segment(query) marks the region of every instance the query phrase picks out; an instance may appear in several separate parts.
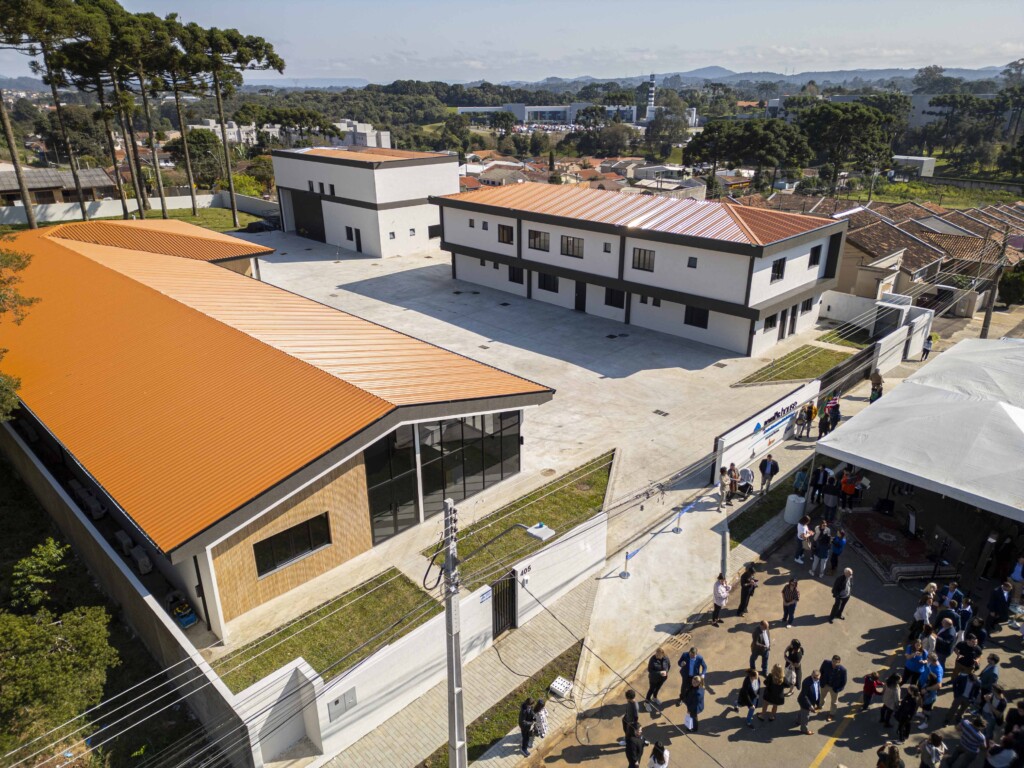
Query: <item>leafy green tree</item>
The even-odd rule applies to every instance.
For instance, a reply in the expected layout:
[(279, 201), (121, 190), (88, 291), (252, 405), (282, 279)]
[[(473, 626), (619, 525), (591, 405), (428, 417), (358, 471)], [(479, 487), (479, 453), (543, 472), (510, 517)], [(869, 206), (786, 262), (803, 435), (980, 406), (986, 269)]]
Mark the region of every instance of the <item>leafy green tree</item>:
[(116, 650), (108, 642), (109, 615), (103, 607), (79, 607), (57, 617), (43, 608), (31, 616), (0, 612), (0, 721), (10, 726), (16, 743), (40, 735), (78, 715), (101, 700), (108, 671), (120, 663)]
[[(257, 179), (250, 175), (242, 173), (234, 174), (234, 184), (236, 193), (246, 196), (258, 197), (263, 194), (263, 187)], [(217, 182), (223, 190), (227, 185), (225, 181), (221, 180)]]
[[(746, 165), (755, 166), (755, 177), (762, 187), (771, 186), (780, 167), (798, 168), (811, 161), (812, 153), (804, 135), (799, 128), (780, 119), (756, 119), (743, 121), (735, 129), (733, 158)], [(765, 168), (772, 169), (771, 183), (763, 177)]]
[(1015, 304), (1024, 304), (1024, 269), (1019, 268), (1005, 272), (1001, 277), (998, 288), (998, 294), (1001, 301), (1009, 307)]
[(57, 581), (56, 576), (67, 567), (64, 560), (70, 548), (65, 544), (58, 543), (51, 537), (47, 537), (43, 542), (35, 546), (29, 555), (14, 564), (11, 579), (11, 606), (24, 611), (34, 610), (50, 600), (50, 589)]
[[(26, 297), (20, 291), (21, 278), (19, 274), (30, 264), (30, 256), (7, 248), (0, 241), (0, 322), (7, 316), (16, 324), (20, 324), (26, 315), (29, 307), (38, 299)], [(12, 411), (18, 406), (17, 390), (20, 386), (20, 380), (0, 371), (0, 422), (8, 420)], [(0, 363), (8, 350), (0, 347)]]
[(105, 154), (102, 126), (95, 121), (92, 112), (86, 107), (75, 105), (66, 105), (63, 109), (63, 130), (54, 111), (46, 112), (42, 116), (36, 127), (37, 132), (53, 150), (53, 160), (66, 163), (72, 156), (80, 166), (82, 155), (100, 156)]
[(887, 156), (888, 150), (881, 127), (883, 117), (876, 109), (857, 103), (842, 103), (822, 102), (807, 110), (802, 111), (798, 119), (800, 127), (807, 136), (811, 148), (817, 152), (820, 162), (828, 164), (830, 173), (822, 178), (828, 185), (830, 192), (835, 193), (839, 174), (853, 165), (867, 170), (881, 162)]
[(881, 128), (891, 152), (896, 145), (902, 138), (907, 129), (911, 105), (911, 99), (907, 94), (892, 91), (872, 92), (861, 97), (860, 104), (876, 109), (882, 116)]
[(501, 139), (506, 137), (511, 130), (516, 126), (517, 121), (514, 115), (510, 112), (502, 110), (491, 113), (489, 120), (489, 125)]
[(531, 155), (535, 157), (542, 155), (549, 150), (550, 140), (546, 132), (542, 131), (533, 131), (530, 137), (530, 143), (529, 150)]
[(741, 142), (742, 128), (738, 122), (728, 121), (709, 122), (702, 132), (695, 135), (682, 151), (685, 161), (690, 164), (711, 164), (712, 168), (708, 178), (708, 195), (717, 187), (711, 185), (720, 164), (732, 165), (738, 163), (743, 152)]
[(687, 137), (687, 125), (685, 120), (682, 116), (666, 109), (657, 111), (654, 117), (647, 125), (644, 137), (649, 153), (654, 156), (667, 157), (671, 152), (673, 144), (681, 143)]
[(960, 92), (964, 80), (944, 75), (945, 68), (938, 65), (932, 65), (920, 68), (913, 78), (914, 94), (948, 94)]
[(630, 126), (620, 123), (615, 123), (601, 129), (597, 138), (597, 143), (600, 153), (605, 156), (613, 156), (620, 155), (629, 150), (638, 135)]
[(195, 180), (208, 188), (219, 178), (225, 175), (223, 163), (223, 145), (213, 130), (199, 129), (189, 131), (182, 137), (171, 140), (164, 145), (164, 149), (175, 162), (181, 162), (185, 156), (186, 148), (193, 162)]
[(260, 184), (264, 191), (270, 191), (274, 186), (274, 173), (271, 155), (260, 155), (253, 159), (250, 163), (247, 169), (247, 174), (253, 178)]

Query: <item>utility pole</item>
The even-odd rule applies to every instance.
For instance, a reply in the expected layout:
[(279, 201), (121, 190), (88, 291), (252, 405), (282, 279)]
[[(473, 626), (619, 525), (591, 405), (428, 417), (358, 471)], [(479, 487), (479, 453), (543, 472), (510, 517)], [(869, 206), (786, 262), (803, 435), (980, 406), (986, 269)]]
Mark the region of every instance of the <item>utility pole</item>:
[(459, 607), (459, 581), (457, 549), (457, 512), (452, 499), (444, 499), (444, 535), (446, 552), (444, 570), (445, 607), (446, 623), (446, 654), (448, 679), (449, 768), (468, 768), (468, 760), (463, 699), (461, 633)]
[(985, 315), (979, 338), (983, 339), (987, 339), (991, 322), (995, 299), (1004, 266), (1009, 234), (1009, 224), (1004, 228), (1004, 236), (1000, 256), (991, 287), (986, 302)]

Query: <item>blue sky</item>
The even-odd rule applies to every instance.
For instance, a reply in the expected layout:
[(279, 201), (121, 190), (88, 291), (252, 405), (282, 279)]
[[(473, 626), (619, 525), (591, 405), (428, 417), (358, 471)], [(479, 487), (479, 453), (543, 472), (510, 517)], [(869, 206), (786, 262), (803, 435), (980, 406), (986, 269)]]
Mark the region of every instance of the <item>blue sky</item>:
[[(272, 41), (287, 63), (285, 78), (358, 77), (384, 83), (400, 78), (449, 81), (539, 79), (549, 75), (610, 77), (687, 70), (716, 64), (737, 71), (801, 71), (849, 68), (914, 67), (933, 63), (967, 67), (1000, 65), (1024, 55), (1024, 2), (1013, 0), (707, 0), (467, 0), (359, 0), (215, 0), (121, 0), (130, 11), (178, 12), (183, 19), (259, 34)], [(0, 74), (28, 74), (25, 58), (6, 52), (0, 54)]]

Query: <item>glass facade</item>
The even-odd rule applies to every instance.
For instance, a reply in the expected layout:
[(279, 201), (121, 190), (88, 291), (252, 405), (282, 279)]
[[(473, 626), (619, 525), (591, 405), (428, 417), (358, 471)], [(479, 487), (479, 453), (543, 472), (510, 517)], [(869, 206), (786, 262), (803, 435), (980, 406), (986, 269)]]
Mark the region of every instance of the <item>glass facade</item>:
[(413, 428), (419, 432), (424, 520), (442, 512), (444, 498), (461, 501), (520, 471), (520, 414), (518, 410), (401, 427), (364, 451), (373, 543), (378, 544), (417, 524), (420, 513), (418, 501), (415, 446)]
[(328, 514), (322, 514), (254, 544), (254, 553), (258, 576), (263, 576), (331, 543)]

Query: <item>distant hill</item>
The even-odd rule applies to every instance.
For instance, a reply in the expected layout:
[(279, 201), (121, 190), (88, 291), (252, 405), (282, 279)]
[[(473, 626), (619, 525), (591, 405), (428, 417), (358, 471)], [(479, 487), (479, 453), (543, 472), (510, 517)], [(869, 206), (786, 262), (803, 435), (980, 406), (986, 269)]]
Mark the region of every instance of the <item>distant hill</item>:
[(26, 76), (10, 77), (0, 76), (0, 89), (7, 90), (14, 90), (38, 92), (45, 92), (50, 89), (39, 79)]
[(273, 78), (275, 79), (246, 77), (245, 82), (246, 86), (259, 87), (310, 89), (350, 88), (362, 88), (371, 82), (364, 78)]

